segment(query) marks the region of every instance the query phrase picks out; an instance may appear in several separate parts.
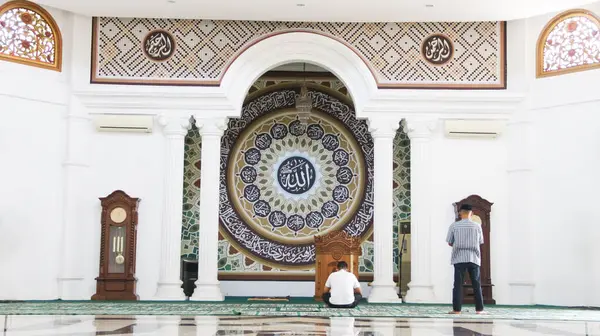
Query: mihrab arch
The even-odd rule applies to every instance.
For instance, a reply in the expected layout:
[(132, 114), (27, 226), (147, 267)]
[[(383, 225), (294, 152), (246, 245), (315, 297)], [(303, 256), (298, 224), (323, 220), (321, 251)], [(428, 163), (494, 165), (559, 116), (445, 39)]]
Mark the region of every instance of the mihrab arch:
[(363, 108), (373, 97), (377, 91), (377, 85), (372, 73), (363, 60), (349, 47), (329, 37), (309, 32), (292, 32), (275, 35), (262, 40), (248, 48), (231, 63), (221, 81), (221, 87), (225, 92), (229, 102), (235, 107), (238, 116), (249, 88), (260, 76), (269, 70), (281, 65), (294, 62), (304, 62), (318, 65), (330, 71), (340, 79), (346, 86), (352, 97), (356, 112), (358, 117), (364, 117), (361, 112)]

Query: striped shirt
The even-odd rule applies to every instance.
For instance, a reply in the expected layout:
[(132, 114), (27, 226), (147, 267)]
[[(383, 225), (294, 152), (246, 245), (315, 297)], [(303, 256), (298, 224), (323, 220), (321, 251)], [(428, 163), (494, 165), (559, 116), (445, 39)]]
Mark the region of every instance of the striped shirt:
[(452, 247), (451, 264), (464, 263), (473, 263), (479, 265), (481, 264), (481, 260), (480, 245), (484, 243), (482, 230), (480, 225), (468, 219), (463, 219), (451, 224), (449, 229), (446, 240)]

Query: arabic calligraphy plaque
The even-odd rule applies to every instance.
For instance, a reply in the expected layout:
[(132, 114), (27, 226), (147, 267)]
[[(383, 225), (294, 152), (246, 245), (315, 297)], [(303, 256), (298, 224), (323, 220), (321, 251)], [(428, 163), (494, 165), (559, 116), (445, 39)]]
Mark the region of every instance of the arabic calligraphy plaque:
[(162, 30), (156, 30), (151, 32), (144, 38), (143, 43), (143, 48), (145, 55), (149, 58), (154, 61), (160, 62), (168, 60), (174, 53), (175, 49), (175, 41), (172, 35), (166, 31)]
[(243, 122), (231, 121), (222, 141), (221, 209), (220, 213), (221, 231), (231, 244), (247, 255), (266, 264), (282, 269), (310, 269), (315, 263), (314, 235), (343, 230), (353, 236), (362, 236), (368, 233), (373, 217), (373, 144), (365, 120), (356, 120), (352, 108), (321, 92), (311, 92), (315, 108), (305, 123), (299, 121), (293, 91), (283, 89), (265, 95), (246, 105), (242, 111)]
[(282, 189), (292, 194), (302, 194), (309, 191), (313, 186), (315, 184), (316, 174), (314, 167), (309, 160), (299, 156), (293, 156), (284, 160), (278, 169), (277, 176), (277, 180)]
[(422, 50), (421, 50), (423, 58), (428, 62), (435, 65), (442, 65), (446, 63), (452, 59), (454, 51), (454, 46), (450, 39), (444, 35), (440, 34), (435, 34), (426, 38), (422, 45)]

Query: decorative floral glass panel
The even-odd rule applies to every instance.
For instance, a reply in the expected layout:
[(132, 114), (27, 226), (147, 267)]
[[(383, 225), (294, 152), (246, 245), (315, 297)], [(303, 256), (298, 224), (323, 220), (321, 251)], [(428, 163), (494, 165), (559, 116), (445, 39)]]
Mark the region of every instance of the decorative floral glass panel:
[(538, 69), (538, 75), (542, 75), (554, 72), (571, 72), (580, 68), (584, 68), (595, 67), (596, 64), (600, 65), (600, 25), (597, 19), (593, 16), (586, 13), (577, 13), (572, 12), (560, 16), (549, 24), (543, 34), (544, 39), (540, 41), (540, 48), (543, 42), (543, 53), (541, 58), (543, 59), (542, 69)]
[(34, 64), (49, 68), (60, 70), (60, 57), (58, 56), (60, 44), (60, 37), (56, 37), (58, 30), (55, 26), (50, 17), (43, 9), (30, 8), (28, 3), (23, 4), (19, 2), (9, 2), (0, 8), (0, 58), (11, 60), (21, 63)]

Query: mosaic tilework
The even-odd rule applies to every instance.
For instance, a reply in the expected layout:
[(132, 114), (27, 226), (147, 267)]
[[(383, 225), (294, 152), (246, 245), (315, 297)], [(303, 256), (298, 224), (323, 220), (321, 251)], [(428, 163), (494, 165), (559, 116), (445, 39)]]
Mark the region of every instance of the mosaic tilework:
[[(197, 259), (197, 215), (193, 213), (198, 211), (199, 193), (198, 187), (200, 176), (200, 135), (196, 128), (193, 128), (186, 138), (186, 149), (184, 173), (184, 214), (182, 236), (182, 256), (191, 259)], [(397, 273), (398, 265), (398, 221), (408, 219), (410, 215), (410, 186), (409, 182), (410, 170), (410, 143), (408, 137), (400, 128), (394, 142), (394, 264), (394, 272)], [(279, 272), (286, 271), (264, 265), (241, 252), (226, 239), (220, 235), (218, 249), (218, 266), (220, 271), (241, 273), (248, 272), (263, 272), (268, 271)], [(266, 79), (259, 79), (249, 90), (249, 98), (258, 93), (288, 84), (294, 84), (298, 79), (281, 79), (270, 78)], [(374, 248), (372, 236), (362, 244), (363, 253), (359, 265), (359, 271), (365, 274), (373, 273)], [(349, 98), (349, 94), (342, 82), (336, 79), (309, 80), (310, 84), (318, 85)], [(410, 275), (404, 270), (402, 283), (407, 284)], [(403, 259), (405, 263), (409, 261), (406, 254)]]
[[(165, 19), (114, 18), (101, 17), (94, 20), (94, 32), (92, 82), (101, 83), (118, 83), (131, 82), (145, 84), (217, 85), (229, 64), (250, 45), (273, 34), (289, 31), (308, 31), (331, 37), (348, 45), (367, 63), (380, 86), (398, 87), (481, 88), (505, 88), (505, 24), (501, 22), (434, 23), (341, 23), (226, 21)], [(175, 37), (175, 51), (167, 61), (155, 62), (148, 58), (144, 52), (142, 42), (149, 32), (161, 29), (168, 32)], [(421, 46), (428, 37), (435, 34), (442, 34), (450, 39), (454, 48), (453, 59), (442, 65), (430, 64), (423, 55)]]
[(181, 256), (188, 259), (196, 260), (198, 251), (198, 220), (199, 216), (200, 180), (201, 147), (201, 137), (199, 131), (194, 124), (185, 139), (184, 170), (183, 217), (182, 224), (181, 247)]
[(498, 320), (551, 320), (574, 321), (600, 321), (600, 311), (594, 310), (545, 308), (541, 307), (524, 307), (520, 308), (497, 306), (486, 306), (487, 315), (480, 315), (474, 314), (474, 306), (465, 307), (461, 316), (447, 314), (450, 305), (382, 304), (372, 304), (362, 303), (354, 309), (333, 309), (324, 307), (324, 303), (288, 303), (284, 304), (266, 303), (228, 303), (174, 302), (91, 302), (48, 301), (37, 302), (0, 303), (0, 315), (147, 315), (216, 316), (252, 316), (307, 317), (387, 317), (410, 318), (429, 318), (469, 320), (487, 320), (491, 318)]

